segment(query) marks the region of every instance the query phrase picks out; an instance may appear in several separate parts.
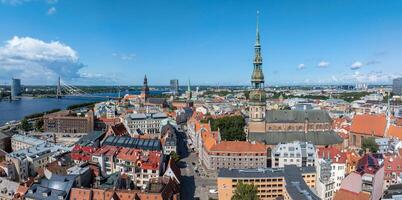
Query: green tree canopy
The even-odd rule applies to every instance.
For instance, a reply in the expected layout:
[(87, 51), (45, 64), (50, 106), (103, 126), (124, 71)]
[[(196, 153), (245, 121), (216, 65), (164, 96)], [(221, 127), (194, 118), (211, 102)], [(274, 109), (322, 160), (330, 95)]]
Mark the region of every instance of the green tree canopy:
[(370, 152), (375, 153), (377, 152), (379, 148), (376, 142), (375, 143), (375, 138), (373, 137), (369, 137), (371, 138), (367, 138), (363, 139), (362, 143), (362, 147), (363, 151), (366, 151), (367, 148)]
[(233, 141), (235, 140), (242, 141), (246, 140), (246, 136), (244, 132), (245, 121), (242, 116), (227, 116), (225, 117), (216, 119), (210, 118), (209, 119), (211, 123), (211, 128), (213, 131), (217, 131), (219, 127), (219, 129), (221, 133), (222, 140), (229, 141)]
[(43, 118), (39, 118), (35, 123), (35, 129), (38, 131), (43, 131), (43, 128), (44, 122)]
[(177, 163), (180, 159), (180, 155), (179, 155), (175, 152), (171, 152), (171, 154), (170, 155), (173, 160)]
[(21, 120), (21, 124), (20, 126), (22, 130), (27, 131), (31, 130), (32, 128), (31, 124), (30, 124), (26, 118), (25, 118)]
[(257, 200), (259, 199), (257, 195), (257, 186), (256, 186), (252, 184), (245, 184), (239, 181), (234, 192), (234, 194), (231, 199), (234, 200)]

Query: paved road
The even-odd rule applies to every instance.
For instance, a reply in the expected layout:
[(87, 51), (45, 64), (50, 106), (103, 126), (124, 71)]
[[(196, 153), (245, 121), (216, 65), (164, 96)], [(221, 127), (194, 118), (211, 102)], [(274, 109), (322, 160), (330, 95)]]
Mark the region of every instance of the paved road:
[(186, 135), (184, 132), (178, 134), (178, 150), (181, 157), (182, 158), (179, 165), (181, 169), (181, 200), (189, 200), (198, 198), (202, 200), (207, 200), (211, 197), (217, 200), (217, 194), (210, 194), (208, 189), (216, 188), (216, 178), (212, 178), (200, 177), (198, 173), (194, 171), (202, 169), (200, 168), (197, 155), (194, 153), (189, 153), (186, 143)]

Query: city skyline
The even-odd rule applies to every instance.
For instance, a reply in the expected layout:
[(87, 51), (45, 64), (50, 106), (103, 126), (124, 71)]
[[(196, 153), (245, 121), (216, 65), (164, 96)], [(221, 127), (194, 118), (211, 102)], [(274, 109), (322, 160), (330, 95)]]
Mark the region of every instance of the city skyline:
[(168, 85), (171, 78), (183, 83), (190, 79), (193, 85), (250, 85), (250, 78), (253, 67), (253, 47), (255, 40), (256, 11), (260, 10), (260, 30), (264, 73), (267, 86), (283, 85), (342, 84), (354, 84), (358, 82), (373, 84), (391, 84), (392, 79), (401, 76), (399, 54), (402, 49), (402, 40), (398, 35), (402, 34), (402, 14), (397, 12), (402, 8), (402, 2), (392, 1), (382, 4), (376, 1), (354, 1), (344, 5), (340, 2), (329, 2), (253, 1), (247, 4), (226, 1), (202, 3), (196, 1), (177, 4), (170, 4), (163, 1), (143, 2), (122, 1), (114, 4), (105, 2), (86, 1), (79, 4), (75, 1), (57, 1), (1, 0), (0, 5), (0, 21), (4, 29), (0, 35), (0, 82), (10, 81), (12, 77), (21, 78), (24, 85), (55, 85), (59, 73), (66, 82), (81, 85), (140, 85), (145, 73), (150, 80), (150, 85)]

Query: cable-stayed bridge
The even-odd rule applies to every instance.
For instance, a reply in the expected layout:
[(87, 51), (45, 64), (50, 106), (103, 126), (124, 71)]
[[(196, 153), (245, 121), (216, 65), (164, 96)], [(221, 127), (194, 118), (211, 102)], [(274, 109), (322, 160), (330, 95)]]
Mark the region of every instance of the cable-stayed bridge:
[(115, 99), (120, 98), (120, 88), (118, 97), (114, 96), (106, 96), (102, 95), (90, 94), (75, 86), (67, 84), (66, 82), (62, 81), (60, 77), (58, 79), (56, 94), (55, 96), (58, 98), (67, 97), (87, 97), (96, 98)]

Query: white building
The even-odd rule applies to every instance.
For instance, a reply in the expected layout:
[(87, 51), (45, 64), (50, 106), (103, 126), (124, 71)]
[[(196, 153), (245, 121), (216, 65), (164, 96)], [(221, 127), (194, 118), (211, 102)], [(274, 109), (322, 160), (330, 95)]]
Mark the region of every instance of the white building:
[(28, 148), (34, 146), (44, 143), (45, 143), (45, 141), (31, 136), (22, 135), (18, 134), (16, 134), (12, 136), (11, 141), (12, 150), (15, 151)]
[(168, 117), (165, 113), (159, 112), (161, 113), (148, 113), (134, 114), (130, 114), (126, 116), (123, 122), (130, 135), (132, 136), (140, 134), (158, 134), (160, 133), (161, 125), (162, 120), (168, 118)]
[(332, 200), (335, 193), (334, 189), (335, 183), (334, 179), (332, 178), (331, 177), (331, 172), (332, 168), (331, 163), (332, 165), (331, 159), (317, 159), (316, 162), (316, 168), (317, 172), (316, 181), (316, 187), (317, 195), (323, 200)]
[(14, 198), (14, 194), (16, 193), (19, 186), (19, 183), (11, 181), (5, 178), (1, 177), (0, 178), (0, 199), (3, 200), (13, 200)]
[(45, 167), (47, 163), (54, 161), (52, 158), (54, 155), (58, 155), (62, 153), (70, 151), (71, 149), (60, 145), (56, 145), (51, 143), (42, 143), (31, 147), (12, 152), (6, 155), (6, 160), (13, 163), (15, 167), (17, 175), (17, 179), (20, 181), (26, 180), (30, 176), (34, 176), (37, 170), (37, 169)]
[(299, 167), (311, 166), (315, 166), (315, 148), (312, 143), (306, 142), (295, 141), (290, 143), (281, 143), (276, 146), (272, 150), (271, 154), (272, 162), (272, 168), (282, 168), (286, 165), (295, 165)]
[(339, 150), (334, 147), (329, 147), (331, 148), (321, 148), (317, 149), (317, 160), (320, 162), (324, 162), (324, 160), (331, 163), (331, 169), (330, 174), (331, 172), (331, 178), (334, 182), (334, 192), (336, 192), (340, 188), (342, 180), (345, 178), (346, 168), (346, 159), (347, 161), (346, 153)]
[(111, 119), (115, 118), (116, 114), (116, 103), (113, 101), (105, 101), (107, 102), (103, 102), (95, 104), (94, 109), (94, 115), (98, 118), (104, 118)]

